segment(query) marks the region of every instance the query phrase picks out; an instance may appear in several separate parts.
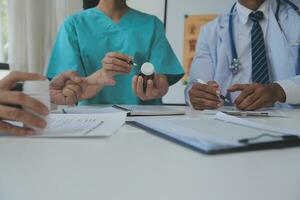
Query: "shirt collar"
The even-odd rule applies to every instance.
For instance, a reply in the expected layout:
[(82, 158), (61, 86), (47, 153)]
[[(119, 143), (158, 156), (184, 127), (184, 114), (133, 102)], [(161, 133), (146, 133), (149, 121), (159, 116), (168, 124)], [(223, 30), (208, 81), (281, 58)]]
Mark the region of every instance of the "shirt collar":
[[(248, 22), (249, 18), (249, 15), (254, 11), (246, 7), (239, 3), (239, 0), (237, 3), (237, 12), (240, 20), (244, 25)], [(257, 11), (262, 11), (264, 13), (264, 17), (267, 19), (268, 19), (269, 13), (269, 0), (266, 0), (259, 8)]]

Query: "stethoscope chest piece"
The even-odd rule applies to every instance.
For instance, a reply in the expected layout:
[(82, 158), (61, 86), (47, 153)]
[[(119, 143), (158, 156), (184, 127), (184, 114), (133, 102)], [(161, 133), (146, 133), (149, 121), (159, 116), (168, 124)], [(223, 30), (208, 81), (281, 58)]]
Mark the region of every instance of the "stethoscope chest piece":
[(238, 74), (240, 70), (241, 64), (240, 60), (238, 58), (234, 58), (232, 61), (231, 66), (230, 64), (230, 69), (233, 75), (237, 75)]

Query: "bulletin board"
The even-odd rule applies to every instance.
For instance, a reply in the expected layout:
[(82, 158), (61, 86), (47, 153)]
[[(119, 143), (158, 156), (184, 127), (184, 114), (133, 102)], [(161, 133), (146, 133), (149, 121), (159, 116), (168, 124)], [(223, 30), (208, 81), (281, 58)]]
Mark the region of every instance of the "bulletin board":
[(184, 29), (184, 43), (183, 60), (183, 64), (185, 72), (186, 75), (184, 76), (183, 81), (186, 82), (188, 81), (191, 67), (193, 59), (195, 55), (196, 51), (197, 40), (200, 32), (201, 27), (211, 21), (217, 17), (217, 15), (211, 15), (187, 15), (185, 16)]

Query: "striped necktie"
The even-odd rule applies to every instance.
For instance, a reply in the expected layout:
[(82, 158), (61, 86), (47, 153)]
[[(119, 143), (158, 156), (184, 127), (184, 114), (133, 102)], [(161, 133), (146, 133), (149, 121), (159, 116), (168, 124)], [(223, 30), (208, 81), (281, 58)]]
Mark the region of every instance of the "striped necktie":
[(253, 83), (267, 84), (270, 83), (270, 79), (269, 75), (267, 57), (265, 44), (264, 39), (264, 35), (261, 27), (259, 23), (259, 21), (263, 20), (264, 18), (264, 13), (260, 11), (256, 11), (258, 12), (253, 12), (249, 15), (249, 19), (253, 21), (253, 26), (251, 32), (251, 38), (252, 60), (252, 79)]

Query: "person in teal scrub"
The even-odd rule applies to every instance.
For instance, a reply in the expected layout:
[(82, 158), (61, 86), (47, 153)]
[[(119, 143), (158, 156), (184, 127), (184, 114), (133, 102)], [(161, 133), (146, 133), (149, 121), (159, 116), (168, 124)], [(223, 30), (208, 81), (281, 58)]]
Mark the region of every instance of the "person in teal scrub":
[[(179, 81), (183, 75), (183, 70), (181, 65), (175, 55), (166, 37), (163, 24), (157, 17), (129, 8), (125, 0), (101, 0), (97, 7), (83, 11), (67, 18), (61, 28), (58, 35), (50, 60), (47, 72), (47, 76), (51, 78), (65, 71), (73, 70), (78, 72), (82, 77), (86, 77), (88, 83), (94, 83), (87, 87), (82, 97), (81, 105), (96, 104), (162, 104), (161, 98), (168, 92), (169, 86)], [(141, 67), (144, 62), (151, 62), (155, 67), (156, 75), (153, 81), (148, 80), (146, 92), (143, 89), (143, 78), (138, 75)], [(131, 62), (137, 63), (136, 67)]]

